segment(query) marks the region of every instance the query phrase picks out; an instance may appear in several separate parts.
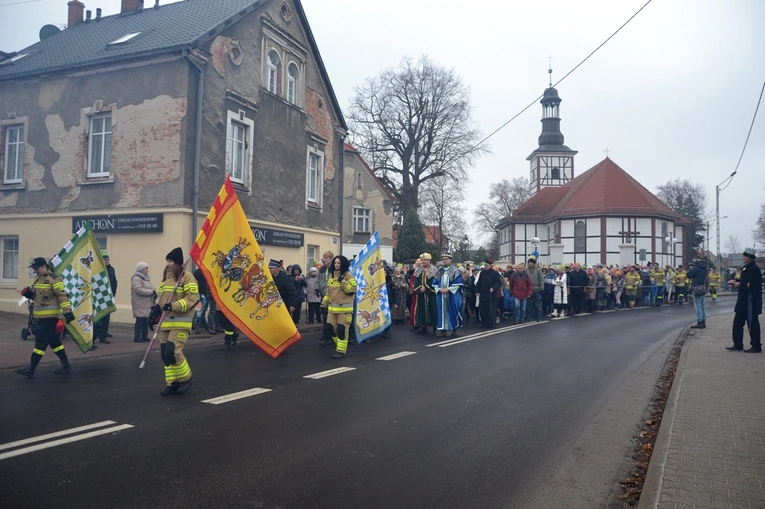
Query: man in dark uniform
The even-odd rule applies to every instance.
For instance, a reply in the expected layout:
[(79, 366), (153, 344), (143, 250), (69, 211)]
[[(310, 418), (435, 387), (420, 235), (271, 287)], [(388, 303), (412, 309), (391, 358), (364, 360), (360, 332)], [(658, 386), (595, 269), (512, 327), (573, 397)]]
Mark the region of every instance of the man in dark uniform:
[(268, 265), (270, 271), (275, 285), (279, 293), (291, 316), (299, 301), (299, 298), (293, 281), (282, 268), (280, 261), (271, 259)]
[(482, 323), (481, 327), (492, 329), (495, 325), (498, 299), (497, 292), (502, 286), (502, 282), (500, 274), (493, 269), (493, 260), (487, 259), (485, 263), (484, 269), (480, 272), (480, 276), (476, 285), (476, 291), (479, 295), (479, 306)]
[[(740, 280), (733, 282), (733, 286), (738, 289), (738, 296), (734, 311), (735, 315), (733, 323), (733, 346), (726, 349), (732, 351), (738, 351), (742, 350), (748, 353), (762, 353), (759, 316), (762, 312), (762, 275), (759, 268), (755, 262), (755, 250), (751, 248), (746, 248), (743, 254), (745, 264), (741, 272)], [(751, 347), (746, 351), (743, 347), (743, 328), (746, 324), (749, 331)]]

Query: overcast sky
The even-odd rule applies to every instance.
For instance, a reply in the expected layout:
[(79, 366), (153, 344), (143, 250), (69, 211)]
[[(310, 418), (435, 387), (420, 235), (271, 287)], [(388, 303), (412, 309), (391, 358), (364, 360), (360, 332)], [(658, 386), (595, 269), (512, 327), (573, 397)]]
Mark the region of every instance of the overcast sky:
[[(577, 175), (601, 161), (607, 155), (652, 192), (661, 184), (676, 178), (688, 178), (706, 187), (713, 251), (715, 187), (732, 172), (740, 155), (765, 76), (765, 0), (653, 0), (640, 14), (579, 69), (557, 86), (561, 99), (561, 128), (568, 146), (580, 152), (574, 161)], [(637, 11), (647, 0), (548, 0), (544, 2), (513, 0), (487, 0), (482, 3), (446, 0), (396, 0), (376, 1), (304, 0), (303, 4), (336, 93), (343, 108), (347, 106), (357, 85), (388, 67), (397, 65), (402, 56), (427, 55), (435, 62), (455, 69), (472, 91), (475, 121), (487, 135), (541, 94), (548, 82), (548, 56), (552, 56), (553, 81), (563, 76)], [(729, 235), (736, 235), (743, 245), (752, 245), (751, 231), (765, 197), (765, 109), (762, 105), (737, 175), (720, 197), (722, 249)], [(527, 157), (536, 147), (541, 128), (541, 106), (535, 105), (489, 140), (492, 153), (481, 158), (471, 173), (467, 204), (468, 211), (486, 199), (491, 182), (529, 175)], [(0, 0), (0, 51), (19, 50), (37, 41), (41, 25), (66, 23), (66, 0), (42, 0), (6, 6), (24, 0)], [(83, 0), (89, 10), (101, 7), (105, 16), (119, 11), (120, 0)]]

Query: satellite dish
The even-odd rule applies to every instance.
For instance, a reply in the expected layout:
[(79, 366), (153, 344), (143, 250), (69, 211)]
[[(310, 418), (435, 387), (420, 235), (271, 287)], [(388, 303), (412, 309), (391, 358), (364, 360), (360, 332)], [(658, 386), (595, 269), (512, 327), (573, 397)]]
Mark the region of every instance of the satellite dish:
[(50, 37), (60, 32), (60, 30), (57, 26), (50, 24), (41, 27), (39, 34), (39, 37), (41, 41)]

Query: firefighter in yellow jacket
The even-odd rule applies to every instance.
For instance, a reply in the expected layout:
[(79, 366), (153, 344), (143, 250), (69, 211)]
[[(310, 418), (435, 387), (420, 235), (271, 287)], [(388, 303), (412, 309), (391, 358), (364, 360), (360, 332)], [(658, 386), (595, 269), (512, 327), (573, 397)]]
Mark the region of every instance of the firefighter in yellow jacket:
[(39, 257), (34, 259), (29, 267), (33, 269), (37, 276), (32, 285), (23, 289), (21, 294), (34, 302), (34, 317), (37, 321), (38, 331), (35, 337), (35, 344), (29, 365), (25, 368), (16, 369), (16, 373), (33, 379), (35, 370), (43, 356), (47, 347), (51, 347), (53, 351), (61, 360), (61, 366), (53, 372), (57, 374), (68, 372), (71, 368), (64, 347), (56, 330), (56, 326), (62, 315), (68, 324), (75, 319), (70, 302), (61, 277), (55, 274), (44, 258)]
[(327, 319), (324, 326), (323, 335), (320, 345), (324, 346), (333, 341), (336, 345), (336, 350), (332, 358), (341, 359), (345, 357), (348, 345), (350, 329), (353, 325), (353, 310), (357, 285), (356, 281), (349, 269), (351, 264), (345, 256), (336, 256), (330, 265), (333, 269), (332, 275), (327, 282), (327, 292), (322, 301), (322, 306), (328, 310)]
[(641, 276), (634, 266), (630, 266), (629, 271), (624, 278), (624, 286), (629, 304), (630, 309), (634, 309), (637, 291), (640, 285), (641, 280)]
[(674, 274), (673, 284), (675, 288), (676, 295), (676, 299), (679, 305), (682, 305), (683, 300), (686, 296), (687, 274), (681, 264), (677, 269)]
[(717, 295), (717, 291), (720, 285), (721, 280), (721, 276), (717, 268), (714, 268), (709, 274), (709, 289), (712, 296), (712, 300), (716, 302)]
[(663, 302), (663, 297), (664, 289), (666, 281), (665, 272), (659, 264), (654, 264), (651, 274), (651, 280), (656, 284), (657, 288), (654, 305), (661, 306)]
[(159, 298), (157, 303), (152, 310), (154, 316), (165, 312), (165, 316), (160, 326), (159, 335), (162, 359), (165, 365), (165, 374), (166, 386), (161, 392), (162, 396), (185, 393), (192, 383), (190, 366), (183, 353), (183, 349), (190, 334), (196, 304), (199, 300), (198, 284), (191, 272), (183, 270), (184, 261), (182, 249), (178, 247), (169, 252), (166, 258), (167, 264), (164, 274), (163, 280), (158, 289)]

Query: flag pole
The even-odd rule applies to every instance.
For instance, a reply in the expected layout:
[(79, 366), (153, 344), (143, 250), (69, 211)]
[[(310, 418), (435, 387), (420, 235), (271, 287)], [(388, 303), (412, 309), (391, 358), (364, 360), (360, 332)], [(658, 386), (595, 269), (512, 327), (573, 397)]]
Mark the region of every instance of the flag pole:
[[(143, 369), (149, 354), (157, 337), (158, 333), (165, 318), (167, 313), (166, 311), (163, 311), (159, 321), (155, 328), (153, 336), (147, 348), (143, 358), (139, 366), (139, 369)], [(182, 267), (181, 271), (174, 287), (172, 295), (174, 296), (177, 288), (181, 280), (181, 277), (185, 271), (187, 266), (191, 260), (191, 255), (189, 255), (186, 261)]]

